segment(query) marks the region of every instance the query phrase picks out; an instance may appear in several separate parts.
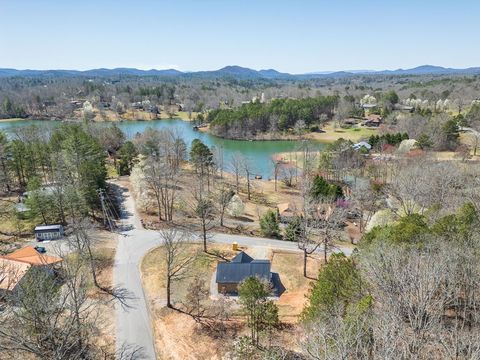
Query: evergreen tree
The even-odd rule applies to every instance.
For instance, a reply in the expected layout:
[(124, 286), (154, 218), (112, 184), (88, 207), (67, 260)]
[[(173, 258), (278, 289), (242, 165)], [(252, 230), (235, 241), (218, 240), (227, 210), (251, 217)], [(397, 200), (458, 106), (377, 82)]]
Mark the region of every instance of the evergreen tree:
[(136, 162), (136, 157), (139, 155), (134, 145), (131, 141), (126, 141), (121, 147), (118, 152), (118, 171), (119, 175), (130, 175), (132, 169)]
[(454, 150), (458, 144), (459, 136), (460, 136), (459, 131), (459, 127), (457, 121), (454, 119), (450, 119), (443, 125), (442, 130), (445, 137), (446, 143), (446, 147), (450, 150)]
[(430, 149), (433, 145), (433, 143), (428, 135), (423, 133), (423, 134), (420, 135), (417, 140), (417, 144), (419, 148), (425, 150)]
[(209, 168), (213, 166), (213, 154), (209, 148), (202, 141), (198, 139), (193, 139), (190, 152), (190, 158), (195, 167), (196, 171), (202, 175), (206, 173), (209, 169)]
[(301, 234), (302, 230), (301, 225), (302, 227), (301, 218), (297, 216), (293, 219), (293, 220), (289, 222), (285, 229), (284, 240), (289, 241), (296, 242)]
[(57, 222), (59, 217), (55, 213), (54, 200), (49, 190), (42, 187), (42, 184), (39, 178), (32, 178), (29, 182), (27, 188), (28, 192), (28, 196), (25, 202), (26, 206), (29, 208), (30, 216), (34, 219), (40, 218), (43, 224), (48, 225), (46, 224)]
[(337, 185), (328, 183), (322, 176), (317, 175), (314, 179), (310, 191), (311, 194), (314, 199), (330, 199), (334, 200), (339, 198), (343, 196), (343, 192), (341, 187)]
[(279, 237), (280, 235), (279, 221), (275, 212), (271, 210), (268, 210), (263, 216), (260, 220), (260, 226), (262, 235), (268, 237)]
[(269, 286), (258, 279), (254, 277), (247, 277), (239, 287), (239, 300), (242, 311), (247, 317), (247, 324), (251, 331), (251, 338), (253, 345), (259, 346), (260, 333), (268, 333), (279, 325), (278, 308), (273, 301), (268, 299), (271, 294)]
[(362, 287), (359, 272), (355, 265), (354, 260), (345, 256), (342, 252), (331, 255), (328, 263), (321, 268), (318, 278), (313, 285), (308, 296), (308, 304), (302, 312), (302, 317), (304, 321), (313, 320), (319, 318), (326, 318), (340, 314), (343, 314), (345, 309), (351, 304), (361, 299)]

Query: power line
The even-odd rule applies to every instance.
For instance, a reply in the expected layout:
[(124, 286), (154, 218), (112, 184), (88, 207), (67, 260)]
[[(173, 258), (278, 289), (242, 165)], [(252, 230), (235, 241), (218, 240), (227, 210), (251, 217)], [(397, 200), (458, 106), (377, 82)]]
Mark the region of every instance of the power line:
[(105, 196), (106, 196), (104, 189), (98, 189), (97, 192), (98, 193), (101, 204), (103, 215), (103, 222), (105, 227), (107, 227), (107, 223), (109, 228), (113, 233), (114, 229), (114, 223), (112, 220), (112, 214), (110, 208), (106, 202)]

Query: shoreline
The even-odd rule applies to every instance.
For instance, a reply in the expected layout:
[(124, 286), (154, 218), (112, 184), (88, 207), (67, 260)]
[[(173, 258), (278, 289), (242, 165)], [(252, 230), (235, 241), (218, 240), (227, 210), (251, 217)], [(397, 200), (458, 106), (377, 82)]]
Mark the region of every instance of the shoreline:
[(354, 142), (357, 142), (376, 133), (378, 129), (366, 128), (354, 128), (338, 130), (331, 129), (329, 124), (320, 132), (313, 132), (300, 135), (295, 135), (291, 134), (287, 135), (277, 134), (268, 134), (258, 135), (250, 139), (242, 138), (235, 138), (223, 137), (216, 135), (209, 131), (209, 127), (199, 128), (198, 131), (203, 132), (216, 137), (227, 140), (246, 141), (312, 141), (324, 144), (330, 144), (342, 138), (346, 140), (350, 140)]
[(32, 119), (24, 118), (8, 118), (4, 119), (0, 119), (0, 122), (9, 122), (26, 121), (30, 120)]
[[(331, 125), (327, 123), (322, 132), (316, 132), (299, 135), (289, 134), (261, 134), (249, 139), (247, 138), (232, 138), (219, 136), (211, 132), (209, 126), (198, 128), (199, 132), (205, 133), (220, 139), (226, 140), (241, 141), (311, 141), (326, 144), (330, 144), (341, 138), (355, 142), (374, 134), (378, 130), (366, 128), (333, 129)], [(91, 123), (107, 123), (136, 122), (144, 122), (168, 120), (177, 120), (191, 123), (194, 121), (180, 116), (170, 118), (161, 117), (153, 119), (115, 119), (95, 120)], [(10, 119), (0, 119), (0, 123), (11, 122), (31, 121), (46, 122), (82, 122), (82, 118), (57, 119), (8, 118)]]

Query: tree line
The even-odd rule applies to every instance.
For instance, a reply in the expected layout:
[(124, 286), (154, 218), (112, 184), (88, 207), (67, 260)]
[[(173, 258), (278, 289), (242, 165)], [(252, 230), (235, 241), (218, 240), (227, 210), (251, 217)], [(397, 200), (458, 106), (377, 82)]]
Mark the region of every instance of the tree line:
[(480, 351), (480, 313), (478, 303), (480, 269), (477, 258), (480, 247), (478, 212), (471, 203), (466, 203), (458, 212), (440, 218), (430, 226), (426, 223), (432, 220), (416, 215), (409, 215), (392, 226), (378, 227), (367, 233), (361, 244), (359, 253), (349, 258), (338, 254), (332, 255), (327, 265), (320, 270), (319, 276), (312, 286), (308, 302), (302, 314), (305, 336), (301, 342), (303, 350), (309, 359), (384, 359), (389, 358), (444, 359), (449, 358), (476, 359)]
[(283, 132), (296, 127), (303, 131), (308, 130), (310, 126), (331, 118), (338, 98), (334, 96), (320, 96), (322, 97), (299, 99), (276, 99), (267, 104), (256, 102), (245, 104), (236, 109), (219, 109), (212, 111), (208, 114), (207, 120), (210, 124), (213, 133), (219, 136), (229, 138), (247, 138), (269, 132), (274, 133)]
[(86, 215), (94, 217), (100, 206), (97, 190), (106, 188), (107, 171), (106, 166), (107, 151), (102, 145), (100, 139), (92, 135), (93, 130), (78, 124), (63, 124), (55, 128), (43, 127), (24, 127), (16, 129), (10, 134), (0, 133), (0, 176), (2, 190), (8, 193), (15, 191), (21, 195), (25, 191), (26, 198), (25, 202), (29, 209), (30, 216), (44, 223), (68, 223), (68, 219)]

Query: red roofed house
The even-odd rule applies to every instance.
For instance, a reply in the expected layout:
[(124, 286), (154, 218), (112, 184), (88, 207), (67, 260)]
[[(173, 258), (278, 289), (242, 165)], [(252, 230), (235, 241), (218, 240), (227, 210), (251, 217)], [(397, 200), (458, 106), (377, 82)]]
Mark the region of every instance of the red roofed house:
[(56, 265), (60, 264), (64, 260), (58, 257), (46, 255), (39, 252), (32, 246), (28, 246), (11, 253), (0, 257), (0, 299), (2, 299), (5, 294), (11, 293), (15, 293), (18, 289), (24, 277), (32, 267), (43, 267), (49, 270), (53, 270)]

